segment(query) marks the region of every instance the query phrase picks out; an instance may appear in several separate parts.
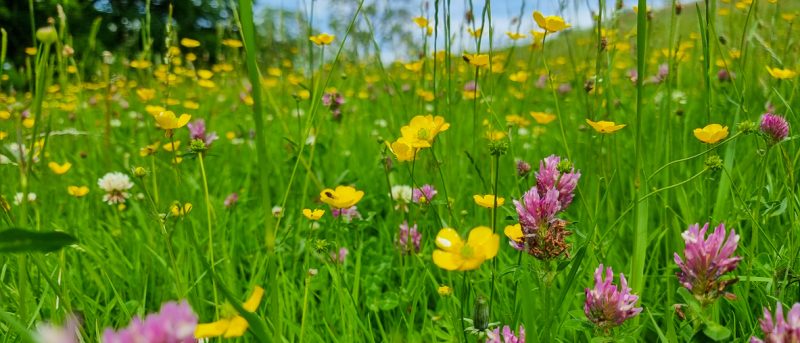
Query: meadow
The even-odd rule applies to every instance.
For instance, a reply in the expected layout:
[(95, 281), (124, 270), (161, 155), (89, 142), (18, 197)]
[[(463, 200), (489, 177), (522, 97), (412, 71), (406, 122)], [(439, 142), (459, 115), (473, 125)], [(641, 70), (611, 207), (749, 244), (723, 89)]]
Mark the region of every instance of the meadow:
[[(800, 199), (798, 195), (797, 97), (800, 3), (788, 0), (665, 1), (663, 7), (604, 1), (569, 4), (592, 8), (592, 25), (579, 27), (564, 19), (565, 4), (550, 13), (526, 3), (508, 28), (492, 22), (493, 1), (467, 1), (468, 14), (451, 12), (451, 0), (419, 3), (407, 22), (415, 48), (401, 60), (386, 62), (374, 34), (381, 24), (356, 0), (340, 31), (322, 31), (313, 18), (284, 24), (301, 32), (298, 39), (268, 50), (250, 0), (227, 3), (234, 16), (206, 40), (173, 24), (169, 10), (163, 42), (153, 43), (149, 0), (135, 50), (96, 46), (97, 28), (79, 38), (68, 29), (77, 25), (59, 8), (31, 27), (32, 47), (8, 51), (8, 33), (3, 29), (0, 88), (0, 342), (77, 343), (190, 342), (800, 342)], [(92, 48), (74, 49), (79, 40)]]

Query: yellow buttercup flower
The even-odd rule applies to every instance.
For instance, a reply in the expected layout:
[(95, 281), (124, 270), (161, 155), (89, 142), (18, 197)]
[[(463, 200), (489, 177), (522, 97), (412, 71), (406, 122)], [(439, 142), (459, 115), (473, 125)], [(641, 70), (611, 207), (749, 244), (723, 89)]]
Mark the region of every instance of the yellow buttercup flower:
[(190, 213), (193, 207), (191, 203), (186, 203), (181, 206), (180, 204), (176, 202), (170, 208), (170, 212), (173, 217), (181, 217)]
[(243, 46), (243, 44), (240, 40), (236, 39), (224, 39), (222, 42), (223, 45), (232, 48), (239, 48)]
[(469, 54), (465, 53), (463, 56), (463, 59), (470, 64), (475, 66), (478, 67), (483, 67), (489, 64), (489, 55), (487, 54)]
[(162, 149), (166, 151), (171, 152), (179, 150), (181, 143), (180, 141), (173, 141), (175, 142), (171, 142), (165, 143), (162, 147)]
[(472, 229), (465, 243), (457, 232), (451, 228), (447, 228), (441, 229), (437, 235), (435, 242), (437, 248), (433, 253), (433, 262), (439, 267), (446, 270), (455, 271), (464, 271), (478, 269), (483, 262), (496, 256), (499, 248), (499, 236), (493, 233), (491, 228), (482, 226)]
[(504, 228), (504, 234), (511, 240), (515, 242), (519, 243), (523, 242), (524, 235), (522, 231), (521, 226), (520, 224), (516, 224), (512, 225), (509, 225)]
[[(243, 336), (249, 327), (249, 324), (245, 318), (238, 314), (229, 318), (224, 318), (214, 322), (208, 323), (198, 324), (195, 330), (194, 336), (198, 339), (211, 338), (215, 337), (232, 338)], [(255, 312), (260, 304), (262, 298), (265, 290), (257, 285), (254, 290), (246, 302), (242, 306), (247, 312)]]
[(467, 30), (469, 34), (473, 37), (477, 38), (480, 37), (482, 32), (482, 28), (480, 28), (473, 30), (472, 28), (468, 28)]
[(338, 186), (334, 189), (326, 188), (320, 194), (320, 200), (332, 207), (340, 209), (349, 208), (355, 205), (363, 198), (365, 192), (356, 189), (351, 186)]
[(514, 40), (523, 39), (527, 37), (527, 35), (516, 32), (512, 32), (508, 31), (510, 32), (506, 32), (507, 36), (511, 39)]
[[(473, 198), (476, 204), (482, 207), (489, 208), (495, 208), (495, 196), (492, 194), (487, 194), (485, 195), (474, 195)], [(498, 196), (497, 201), (497, 207), (504, 205), (504, 198)]]
[(4, 140), (8, 135), (8, 133), (4, 131), (0, 131), (0, 141)]
[[(140, 149), (139, 153), (140, 157), (145, 157), (153, 154), (157, 151), (160, 146), (160, 142), (156, 142), (154, 143), (146, 146)], [(180, 142), (175, 142), (178, 143)]]
[(151, 100), (155, 98), (156, 93), (155, 89), (149, 88), (140, 88), (136, 90), (136, 92), (137, 96), (143, 101), (147, 101)]
[(530, 112), (530, 115), (535, 119), (537, 123), (544, 125), (549, 123), (553, 121), (557, 118), (555, 115), (549, 113), (541, 112)]
[(427, 28), (428, 26), (428, 20), (425, 18), (420, 16), (418, 17), (413, 18), (413, 20), (417, 26), (418, 26), (421, 28)]
[(527, 81), (529, 76), (529, 73), (525, 71), (518, 71), (518, 72), (510, 74), (509, 76), (509, 80), (514, 82), (523, 83)]
[(330, 45), (335, 38), (335, 35), (331, 35), (326, 33), (321, 33), (319, 34), (314, 36), (310, 36), (309, 39), (311, 41), (315, 44), (319, 46)]
[(178, 117), (176, 117), (175, 113), (171, 111), (164, 111), (155, 116), (155, 118), (157, 123), (162, 129), (169, 130), (177, 129), (183, 127), (188, 123), (192, 116), (188, 114), (183, 114)]
[(770, 75), (774, 78), (779, 79), (790, 79), (794, 78), (798, 75), (797, 72), (787, 68), (788, 69), (775, 68), (771, 68), (767, 66), (767, 70)]
[(68, 162), (62, 163), (64, 164), (59, 164), (55, 162), (49, 162), (48, 165), (52, 172), (58, 175), (62, 175), (68, 172), (71, 168), (72, 164)]
[(86, 186), (68, 186), (67, 190), (69, 195), (78, 198), (85, 196), (89, 192), (89, 188)]
[(572, 26), (566, 23), (562, 17), (556, 16), (544, 16), (538, 11), (533, 12), (533, 17), (539, 27), (543, 29), (548, 32), (552, 33), (559, 32)]
[(401, 137), (393, 143), (385, 142), (390, 151), (394, 154), (397, 159), (402, 162), (415, 160), (415, 156), (419, 149), (417, 148), (413, 148), (406, 138)]
[(403, 65), (405, 69), (413, 72), (417, 72), (421, 70), (424, 64), (424, 60), (419, 60), (421, 61), (407, 63), (403, 64)]
[(146, 60), (134, 60), (130, 62), (130, 67), (134, 68), (135, 69), (146, 69), (153, 65), (150, 61)]
[(325, 214), (325, 210), (321, 209), (316, 209), (312, 210), (307, 208), (302, 210), (303, 215), (307, 218), (314, 221), (318, 220)]
[(0, 120), (6, 120), (10, 119), (11, 115), (10, 111), (0, 110)]
[(449, 129), (450, 124), (446, 122), (444, 118), (440, 116), (426, 115), (424, 116), (418, 115), (412, 118), (409, 125), (401, 127), (401, 132), (406, 144), (413, 148), (423, 148), (430, 147), (438, 134)]
[(182, 38), (180, 42), (181, 45), (187, 48), (195, 48), (200, 46), (200, 42), (196, 40), (188, 38)]
[(586, 122), (596, 131), (600, 133), (610, 134), (625, 127), (625, 124), (618, 124), (614, 122), (610, 121), (599, 121), (595, 122), (590, 120), (591, 119), (586, 119)]
[(727, 126), (723, 126), (719, 124), (710, 124), (702, 128), (696, 128), (693, 132), (696, 138), (705, 143), (712, 144), (716, 143), (721, 140), (728, 136), (729, 132)]

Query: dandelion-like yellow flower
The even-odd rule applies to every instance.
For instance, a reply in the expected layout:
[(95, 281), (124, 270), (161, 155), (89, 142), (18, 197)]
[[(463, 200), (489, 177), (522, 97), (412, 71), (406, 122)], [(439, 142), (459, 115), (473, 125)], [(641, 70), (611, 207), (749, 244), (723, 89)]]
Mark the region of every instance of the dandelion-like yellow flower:
[(618, 124), (614, 122), (610, 121), (599, 121), (595, 122), (590, 120), (591, 119), (586, 119), (586, 122), (596, 131), (600, 133), (609, 134), (619, 130), (625, 127), (625, 124)]
[(719, 124), (710, 124), (702, 128), (696, 128), (693, 132), (696, 138), (705, 143), (712, 144), (716, 143), (721, 140), (728, 136), (729, 132), (727, 126), (723, 126)]
[(89, 193), (89, 188), (86, 186), (68, 186), (67, 190), (69, 195), (74, 196), (72, 197), (80, 198), (84, 196)]
[(71, 163), (67, 162), (61, 164), (54, 162), (49, 162), (48, 165), (49, 169), (54, 173), (58, 175), (62, 175), (66, 173), (71, 169), (72, 165)]
[[(489, 208), (495, 208), (495, 196), (492, 194), (487, 194), (485, 195), (474, 195), (473, 198), (476, 204), (482, 207)], [(504, 198), (498, 196), (497, 201), (497, 207), (504, 205)]]
[(493, 233), (491, 228), (484, 226), (479, 226), (470, 231), (467, 241), (465, 243), (457, 232), (451, 228), (447, 228), (441, 229), (437, 235), (435, 242), (437, 248), (433, 253), (433, 262), (439, 267), (446, 270), (455, 271), (464, 271), (478, 269), (483, 262), (496, 256), (499, 249), (499, 236)]
[(307, 208), (302, 210), (303, 215), (307, 218), (311, 220), (316, 221), (320, 219), (325, 213), (325, 210), (321, 209), (316, 209), (312, 210)]
[[(211, 338), (215, 337), (232, 338), (243, 336), (249, 327), (249, 324), (245, 318), (238, 314), (232, 317), (222, 319), (210, 323), (198, 324), (195, 330), (194, 336), (198, 339)], [(264, 294), (264, 289), (257, 285), (254, 290), (246, 302), (242, 306), (247, 312), (254, 312), (258, 307)]]
[(320, 33), (320, 34), (308, 37), (310, 38), (308, 39), (318, 46), (321, 46), (330, 45), (335, 38), (335, 35), (333, 35), (325, 33)]
[(533, 17), (538, 26), (548, 32), (552, 33), (559, 32), (572, 26), (566, 23), (562, 17), (558, 16), (544, 16), (538, 11), (533, 12)]
[(320, 194), (320, 200), (332, 207), (340, 209), (349, 208), (355, 205), (363, 198), (365, 192), (356, 189), (351, 186), (338, 186), (334, 189), (326, 188)]
[(159, 126), (160, 127), (165, 130), (170, 130), (177, 129), (183, 127), (188, 123), (192, 116), (188, 114), (183, 114), (178, 117), (176, 117), (175, 113), (171, 111), (163, 111), (155, 116), (156, 121)]

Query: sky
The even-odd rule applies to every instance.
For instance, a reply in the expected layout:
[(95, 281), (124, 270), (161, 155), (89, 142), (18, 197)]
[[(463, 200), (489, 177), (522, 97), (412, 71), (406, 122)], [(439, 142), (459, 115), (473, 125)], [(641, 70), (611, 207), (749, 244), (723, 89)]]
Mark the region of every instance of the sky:
[[(519, 16), (522, 5), (522, 23), (518, 32), (527, 34), (536, 27), (532, 17), (533, 10), (537, 10), (546, 15), (560, 15), (574, 27), (581, 28), (590, 27), (592, 22), (591, 16), (592, 10), (597, 10), (598, 5), (596, 0), (495, 0), (491, 2), (492, 21), (495, 31), (493, 41), (495, 46), (499, 47), (511, 45), (511, 40), (505, 35), (507, 31), (516, 32), (516, 26), (513, 22), (514, 18)], [(336, 14), (327, 9), (332, 8), (330, 0), (255, 0), (256, 13), (265, 8), (282, 8), (287, 10), (300, 11), (307, 14), (312, 5), (314, 6), (315, 26), (319, 28), (319, 32), (337, 33), (329, 31), (328, 23), (330, 16)], [(455, 32), (465, 24), (463, 15), (469, 7), (469, 0), (451, 0), (451, 27)], [(432, 18), (434, 14), (433, 9), (434, 0), (427, 0), (430, 8), (427, 13), (423, 13), (422, 7), (423, 0), (404, 0), (409, 3), (409, 8), (414, 14)], [(382, 46), (381, 51), (384, 62), (389, 62), (395, 60), (409, 60), (410, 56), (405, 56), (403, 52), (394, 51), (391, 46)], [(475, 48), (471, 40), (457, 37), (453, 44), (454, 51), (468, 51)], [(474, 11), (478, 24), (480, 24), (480, 15), (483, 9), (484, 1), (480, 0), (472, 0), (475, 7)], [(662, 6), (668, 0), (649, 0), (649, 6), (656, 8)], [(629, 8), (636, 4), (637, 0), (624, 0), (625, 6)], [(402, 0), (364, 0), (370, 2), (404, 1)], [(444, 32), (443, 23), (440, 19), (439, 32)], [(615, 0), (607, 0), (609, 7), (614, 6)], [(564, 8), (560, 10), (560, 3), (567, 4)], [(437, 45), (443, 46), (442, 36)], [(429, 44), (432, 44), (433, 38), (429, 38)], [(358, 0), (351, 0), (356, 4)], [(372, 23), (377, 26), (381, 23)], [(587, 2), (592, 8), (587, 7)]]

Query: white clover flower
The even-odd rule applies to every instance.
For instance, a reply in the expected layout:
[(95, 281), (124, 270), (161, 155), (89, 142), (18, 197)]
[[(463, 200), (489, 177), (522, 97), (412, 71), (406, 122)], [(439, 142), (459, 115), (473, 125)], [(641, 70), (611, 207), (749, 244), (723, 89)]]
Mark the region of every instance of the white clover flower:
[(110, 205), (124, 203), (130, 195), (127, 191), (131, 189), (134, 185), (130, 180), (129, 175), (119, 172), (111, 172), (106, 174), (98, 180), (98, 186), (106, 192), (102, 200)]
[[(24, 193), (19, 192), (15, 194), (14, 200), (14, 204), (16, 205), (20, 205), (24, 199), (23, 194)], [(27, 195), (27, 200), (29, 203), (34, 202), (36, 201), (37, 197), (38, 196), (34, 193), (30, 192)]]
[(407, 185), (394, 185), (391, 190), (392, 199), (402, 202), (407, 203), (411, 202), (412, 198), (413, 191), (411, 187)]

